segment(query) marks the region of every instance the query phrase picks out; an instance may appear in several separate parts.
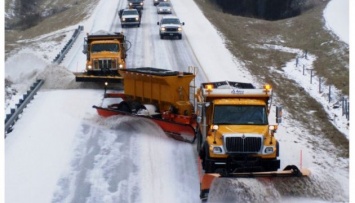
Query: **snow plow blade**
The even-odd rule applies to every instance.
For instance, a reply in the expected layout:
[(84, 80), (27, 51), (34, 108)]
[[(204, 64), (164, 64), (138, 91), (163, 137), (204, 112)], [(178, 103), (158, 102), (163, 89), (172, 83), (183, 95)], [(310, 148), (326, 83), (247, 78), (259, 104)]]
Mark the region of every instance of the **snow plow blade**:
[(200, 181), (201, 181), (200, 186), (200, 196), (201, 200), (206, 201), (208, 198), (209, 191), (211, 186), (213, 182), (216, 178), (248, 178), (267, 177), (271, 177), (269, 178), (278, 177), (307, 177), (311, 174), (309, 170), (304, 168), (300, 169), (297, 166), (293, 165), (288, 165), (282, 171), (260, 172), (252, 172), (232, 173), (224, 174), (212, 173), (208, 173), (203, 175)]
[(149, 119), (156, 123), (157, 125), (161, 127), (164, 132), (170, 137), (176, 140), (191, 143), (193, 143), (195, 139), (195, 132), (194, 128), (190, 125), (188, 124), (178, 123), (170, 121), (152, 117), (141, 115), (136, 115), (126, 112), (113, 109), (106, 108), (95, 106), (93, 106), (97, 111), (100, 116), (107, 117), (117, 115), (122, 115), (136, 117), (144, 118)]
[(76, 72), (78, 73), (74, 73), (76, 82), (100, 82), (105, 83), (103, 82), (114, 83), (121, 83), (123, 78), (124, 77), (117, 75), (111, 75), (113, 76), (107, 75), (103, 76), (93, 75), (87, 75), (86, 73), (82, 73)]

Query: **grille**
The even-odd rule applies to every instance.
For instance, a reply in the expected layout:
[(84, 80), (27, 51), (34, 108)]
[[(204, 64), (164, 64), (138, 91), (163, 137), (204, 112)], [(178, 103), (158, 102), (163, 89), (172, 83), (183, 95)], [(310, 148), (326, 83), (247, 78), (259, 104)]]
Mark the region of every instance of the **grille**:
[(178, 28), (166, 28), (167, 31), (178, 31)]
[(225, 143), (227, 152), (232, 153), (256, 153), (260, 151), (262, 143), (262, 139), (259, 137), (245, 137), (244, 139), (241, 137), (226, 137), (225, 139)]
[(126, 18), (125, 21), (128, 22), (135, 22), (136, 20), (136, 18)]
[(99, 59), (101, 60), (96, 60), (94, 64), (95, 64), (94, 69), (97, 70), (107, 71), (110, 70), (115, 70), (117, 69), (117, 65), (116, 65), (115, 61), (114, 61), (110, 59)]

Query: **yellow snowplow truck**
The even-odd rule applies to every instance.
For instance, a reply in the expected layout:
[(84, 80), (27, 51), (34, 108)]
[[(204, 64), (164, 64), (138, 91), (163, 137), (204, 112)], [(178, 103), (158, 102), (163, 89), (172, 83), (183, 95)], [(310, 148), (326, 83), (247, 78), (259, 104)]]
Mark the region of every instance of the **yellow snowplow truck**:
[[(196, 94), (198, 104), (197, 115), (197, 121), (199, 124), (197, 131), (197, 145), (203, 168), (206, 173), (227, 173), (276, 171), (280, 168), (279, 151), (279, 144), (274, 135), (277, 129), (277, 125), (269, 125), (268, 116), (270, 111), (271, 103), (272, 90), (270, 86), (266, 85), (261, 89), (256, 89), (251, 83), (245, 83), (226, 81), (218, 82), (202, 83)], [(281, 122), (281, 107), (277, 107), (277, 123)]]
[(245, 83), (226, 81), (216, 82), (202, 83), (196, 94), (197, 103), (196, 118), (198, 125), (196, 129), (197, 149), (199, 153), (199, 161), (204, 171), (200, 171), (201, 180), (200, 185), (200, 197), (202, 201), (207, 200), (210, 188), (216, 178), (271, 177), (305, 177), (310, 175), (310, 170), (303, 168), (299, 168), (294, 165), (288, 165), (282, 170), (277, 170), (280, 168), (279, 151), (279, 144), (274, 135), (281, 120), (282, 112), (282, 107), (276, 107), (276, 124), (270, 125), (268, 119), (271, 106), (272, 90), (270, 85), (264, 85), (263, 88), (257, 89), (250, 83)]
[(120, 82), (122, 78), (119, 73), (119, 69), (126, 69), (126, 53), (130, 46), (130, 42), (126, 40), (123, 33), (110, 33), (103, 31), (99, 31), (93, 34), (88, 34), (84, 40), (84, 44), (83, 53), (86, 54), (86, 67), (84, 72), (74, 73), (76, 77), (76, 82), (108, 82), (115, 83)]

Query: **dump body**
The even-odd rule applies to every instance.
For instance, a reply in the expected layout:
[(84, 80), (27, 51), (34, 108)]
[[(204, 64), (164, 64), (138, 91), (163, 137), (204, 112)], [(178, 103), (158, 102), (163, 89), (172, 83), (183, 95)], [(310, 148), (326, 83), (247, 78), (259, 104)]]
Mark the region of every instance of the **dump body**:
[(187, 116), (191, 116), (193, 113), (193, 107), (189, 99), (189, 90), (191, 81), (196, 77), (191, 73), (165, 70), (154, 68), (142, 68), (138, 69), (129, 69), (121, 70), (120, 73), (124, 78), (124, 90), (125, 94), (129, 99), (143, 103), (155, 104), (161, 112), (172, 111), (177, 114)]
[(76, 77), (76, 81), (85, 82), (89, 81), (92, 82), (99, 82), (103, 81), (108, 82), (119, 82), (122, 78), (119, 74), (119, 69), (125, 69), (126, 65), (125, 58), (126, 60), (127, 42), (125, 36), (121, 33), (109, 33), (101, 31), (94, 34), (88, 35), (84, 40), (84, 46), (83, 53), (86, 54), (86, 65), (85, 72), (75, 73)]
[(197, 92), (197, 101), (204, 107), (198, 112), (203, 112), (198, 115), (200, 122), (199, 129), (200, 135), (197, 136), (199, 140), (198, 146), (200, 157), (203, 161), (203, 167), (206, 173), (214, 173), (220, 171), (229, 172), (247, 172), (270, 171), (277, 171), (280, 167), (280, 161), (278, 158), (278, 143), (274, 136), (274, 130), (269, 129), (278, 127), (274, 125), (270, 126), (268, 121), (269, 107), (269, 101), (272, 93), (272, 89), (256, 89), (252, 84), (227, 81), (222, 82), (206, 83), (201, 84), (201, 88)]

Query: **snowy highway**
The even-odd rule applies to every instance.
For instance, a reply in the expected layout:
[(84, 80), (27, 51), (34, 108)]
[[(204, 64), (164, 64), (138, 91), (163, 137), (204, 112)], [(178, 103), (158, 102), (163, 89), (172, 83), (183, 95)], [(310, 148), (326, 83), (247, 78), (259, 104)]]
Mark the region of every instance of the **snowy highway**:
[[(123, 32), (131, 43), (127, 58), (127, 68), (152, 67), (182, 71), (187, 71), (189, 66), (198, 67), (196, 84), (206, 81), (217, 80), (229, 80), (245, 82), (255, 82), (255, 78), (250, 75), (241, 62), (234, 58), (226, 48), (221, 36), (203, 15), (195, 3), (189, 0), (171, 0), (174, 11), (181, 21), (185, 22), (182, 40), (160, 40), (157, 22), (161, 18), (151, 0), (145, 0), (141, 26), (137, 28), (122, 28), (117, 13), (119, 9), (126, 7), (127, 0), (109, 1), (100, 0), (89, 18), (82, 22), (84, 29), (63, 61), (60, 65), (54, 65), (30, 51), (8, 59), (6, 67), (6, 75), (11, 77), (16, 81), (31, 79), (35, 75), (46, 80), (45, 85), (26, 109), (12, 131), (5, 140), (5, 187), (6, 203), (25, 203), (29, 202), (44, 203), (95, 203), (140, 202), (157, 203), (161, 202), (192, 203), (200, 202), (199, 194), (200, 190), (196, 146), (168, 138), (158, 126), (148, 120), (114, 116), (106, 119), (98, 116), (92, 105), (102, 105), (103, 87), (76, 83), (72, 72), (84, 71), (86, 57), (82, 52), (85, 34), (101, 30), (113, 32)], [(349, 197), (349, 160), (330, 155), (322, 148), (313, 147), (312, 143), (319, 142), (326, 144), (307, 134), (307, 129), (303, 129), (301, 124), (293, 120), (287, 120), (288, 115), (285, 111), (285, 120), (280, 127), (277, 135), (281, 146), (281, 168), (290, 164), (299, 165), (301, 152), (303, 157), (302, 165), (310, 169), (313, 175), (306, 179), (291, 179), (287, 180), (277, 179), (273, 182), (266, 180), (219, 180), (211, 193), (211, 202), (301, 202), (318, 202), (347, 201)], [(16, 70), (17, 62), (25, 57), (27, 67), (36, 67), (35, 71), (21, 66)], [(55, 56), (61, 47), (53, 49), (50, 57)], [(39, 46), (48, 47), (45, 43), (38, 42)], [(336, 150), (333, 146), (329, 146), (328, 151)], [(70, 32), (74, 26), (64, 32)], [(214, 52), (209, 51), (213, 46)], [(272, 115), (270, 120), (275, 121)]]

